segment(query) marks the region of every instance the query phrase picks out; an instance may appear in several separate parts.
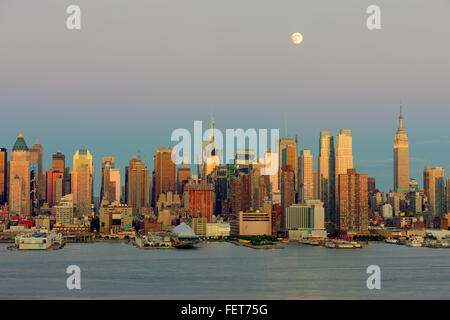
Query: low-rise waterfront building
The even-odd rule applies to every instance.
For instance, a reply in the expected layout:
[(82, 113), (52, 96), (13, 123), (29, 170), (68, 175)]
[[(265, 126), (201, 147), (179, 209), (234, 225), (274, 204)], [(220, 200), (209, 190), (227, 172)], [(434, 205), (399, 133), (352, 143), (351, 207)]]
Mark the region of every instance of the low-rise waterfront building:
[(231, 226), (230, 228), (230, 223), (224, 222), (217, 222), (215, 223), (207, 223), (206, 228), (206, 236), (209, 237), (226, 237), (230, 236)]
[(230, 232), (232, 236), (245, 236), (268, 235), (272, 235), (272, 224), (271, 213), (262, 212), (258, 211), (254, 212), (244, 212), (240, 211), (242, 212), (238, 212), (235, 220), (231, 221)]
[(325, 228), (325, 222), (324, 224), (325, 214), (323, 204), (320, 200), (306, 200), (305, 203), (292, 205), (286, 209), (286, 225), (288, 232), (289, 239), (296, 240), (307, 238), (326, 238), (327, 234)]

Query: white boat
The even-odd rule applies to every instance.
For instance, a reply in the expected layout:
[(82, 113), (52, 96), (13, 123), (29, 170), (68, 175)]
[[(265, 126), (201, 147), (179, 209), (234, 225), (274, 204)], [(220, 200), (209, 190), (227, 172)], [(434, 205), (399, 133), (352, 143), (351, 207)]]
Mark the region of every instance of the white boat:
[(396, 239), (388, 239), (387, 238), (386, 243), (393, 244), (397, 244), (400, 242)]
[(422, 247), (423, 241), (424, 239), (422, 237), (416, 236), (418, 237), (411, 237), (406, 243), (407, 246), (412, 247)]
[(63, 244), (63, 239), (61, 234), (53, 231), (49, 232), (48, 230), (40, 230), (39, 232), (35, 232), (31, 234), (22, 234), (15, 237), (15, 249), (24, 250), (48, 250), (53, 248), (56, 249), (60, 248)]

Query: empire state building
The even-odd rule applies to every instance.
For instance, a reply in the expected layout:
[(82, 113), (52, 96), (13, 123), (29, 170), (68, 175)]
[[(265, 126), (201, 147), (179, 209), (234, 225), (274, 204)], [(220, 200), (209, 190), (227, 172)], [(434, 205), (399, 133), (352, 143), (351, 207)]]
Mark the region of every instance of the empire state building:
[(406, 193), (409, 189), (409, 145), (406, 131), (403, 127), (402, 107), (400, 107), (399, 125), (397, 132), (395, 136), (394, 145), (393, 155), (394, 163), (394, 191), (401, 189)]

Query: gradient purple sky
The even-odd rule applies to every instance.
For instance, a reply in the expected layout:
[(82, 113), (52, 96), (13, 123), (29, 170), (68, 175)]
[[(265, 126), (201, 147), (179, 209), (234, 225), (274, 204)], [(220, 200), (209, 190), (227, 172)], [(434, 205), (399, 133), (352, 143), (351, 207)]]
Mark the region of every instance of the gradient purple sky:
[[(317, 158), (319, 131), (329, 130), (336, 135), (341, 128), (352, 128), (355, 165), (358, 171), (376, 177), (378, 186), (385, 192), (392, 188), (392, 150), (400, 101), (403, 101), (405, 122), (410, 142), (411, 176), (421, 180), (424, 165), (441, 166), (450, 171), (450, 134), (448, 130), (450, 115), (450, 2), (446, 0), (382, 0), (314, 1), (232, 0), (222, 1), (200, 0), (181, 1), (153, 0), (40, 1), (0, 0), (0, 147), (11, 149), (19, 132), (23, 133), (30, 147), (38, 138), (45, 150), (45, 168), (49, 167), (52, 152), (64, 152), (70, 166), (76, 149), (83, 144), (93, 153), (96, 172), (96, 194), (99, 189), (99, 170), (102, 156), (114, 156), (121, 170), (139, 149), (151, 168), (155, 146), (171, 147), (170, 134), (176, 128), (192, 129), (194, 120), (203, 120), (205, 128), (209, 126), (209, 113), (214, 112), (217, 128), (279, 128), (284, 135), (284, 118), (287, 114), (289, 135), (299, 135), (300, 148), (311, 149)], [(66, 9), (69, 4), (81, 5), (82, 13), (82, 31), (70, 31), (65, 28)], [(381, 6), (382, 30), (370, 32), (366, 27), (366, 9), (371, 3)], [(304, 42), (296, 47), (290, 41), (290, 34), (298, 31), (304, 35)]]

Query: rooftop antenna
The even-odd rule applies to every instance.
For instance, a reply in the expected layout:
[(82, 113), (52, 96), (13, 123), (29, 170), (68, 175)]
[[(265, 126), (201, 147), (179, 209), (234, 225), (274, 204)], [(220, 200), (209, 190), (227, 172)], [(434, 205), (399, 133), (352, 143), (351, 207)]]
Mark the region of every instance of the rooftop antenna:
[(287, 137), (287, 131), (288, 133), (287, 126), (287, 115), (285, 112), (284, 116), (285, 120), (284, 118), (285, 122), (285, 137)]
[(141, 152), (139, 149), (137, 153), (137, 157), (140, 161), (141, 159)]
[(214, 116), (212, 111), (211, 113), (211, 122), (212, 136), (213, 140), (215, 140), (214, 125)]

